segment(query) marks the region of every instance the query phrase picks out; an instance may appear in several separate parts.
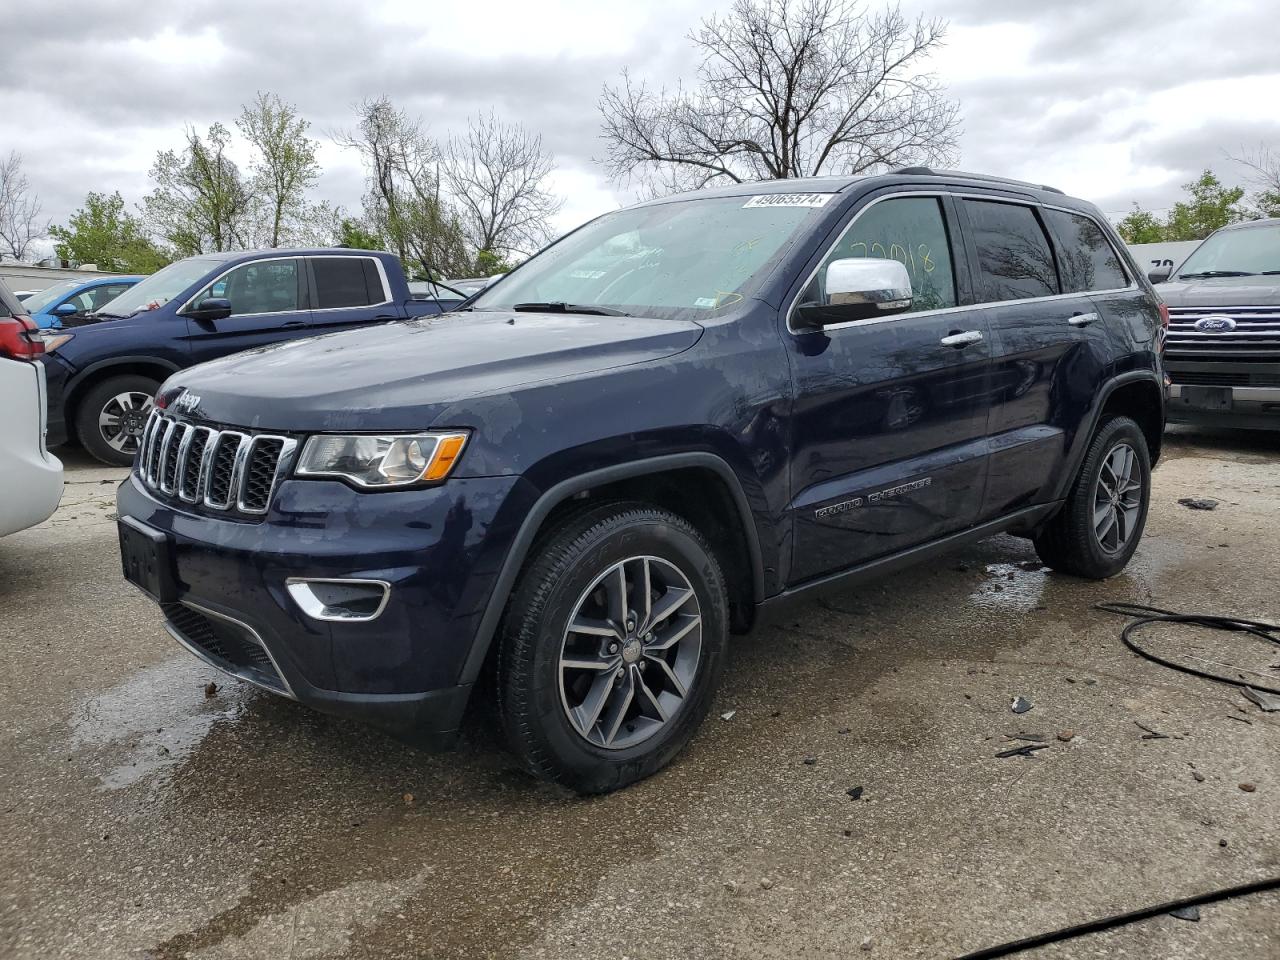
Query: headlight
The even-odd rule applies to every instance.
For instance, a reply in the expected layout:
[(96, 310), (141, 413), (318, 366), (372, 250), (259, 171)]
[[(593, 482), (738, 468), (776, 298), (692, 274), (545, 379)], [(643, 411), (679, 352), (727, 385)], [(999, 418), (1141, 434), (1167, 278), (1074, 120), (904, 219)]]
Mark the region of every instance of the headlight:
[(52, 353), (58, 348), (74, 338), (74, 334), (68, 333), (62, 333), (51, 331), (47, 331), (42, 337), (45, 349), (45, 353)]
[(297, 474), (301, 476), (340, 477), (362, 487), (377, 488), (404, 486), (445, 479), (457, 461), (468, 437), (465, 433), (450, 432), (410, 435), (316, 435), (308, 439), (297, 467)]

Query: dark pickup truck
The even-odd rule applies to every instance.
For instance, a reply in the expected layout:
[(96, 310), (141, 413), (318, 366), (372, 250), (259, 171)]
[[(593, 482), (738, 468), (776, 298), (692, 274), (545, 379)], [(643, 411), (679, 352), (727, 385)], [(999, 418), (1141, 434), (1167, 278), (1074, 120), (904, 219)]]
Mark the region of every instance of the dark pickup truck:
[(133, 472), (117, 493), (124, 575), (158, 602), (171, 635), (197, 656), (238, 677), (331, 713), (364, 719), (426, 745), (450, 744), (474, 689), (493, 697), (511, 748), (531, 772), (588, 793), (615, 789), (662, 768), (691, 737), (710, 707), (732, 634), (795, 597), (889, 573), (962, 543), (1006, 531), (1031, 538), (1044, 562), (1063, 573), (1100, 579), (1121, 571), (1140, 542), (1164, 424), (1161, 305), (1107, 222), (1091, 205), (1030, 184), (916, 168), (882, 176), (755, 183), (657, 200), (602, 216), (548, 247), (453, 313), (253, 351), (174, 374), (160, 389)]
[(1171, 421), (1256, 429), (1280, 429), (1280, 218), (1239, 223), (1218, 230), (1197, 247), (1170, 280), (1167, 271), (1150, 274), (1170, 312), (1166, 366), (1172, 382), (1168, 414)]
[(175, 262), (146, 278), (71, 328), (46, 337), (45, 365), (49, 399), (49, 445), (75, 440), (102, 462), (121, 465), (131, 464), (157, 387), (176, 370), (254, 347), (388, 321), (435, 314), (459, 304), (465, 297), (432, 285), (427, 296), (410, 292), (398, 257), (381, 252), (329, 248), (308, 250), (277, 249), (202, 255)]

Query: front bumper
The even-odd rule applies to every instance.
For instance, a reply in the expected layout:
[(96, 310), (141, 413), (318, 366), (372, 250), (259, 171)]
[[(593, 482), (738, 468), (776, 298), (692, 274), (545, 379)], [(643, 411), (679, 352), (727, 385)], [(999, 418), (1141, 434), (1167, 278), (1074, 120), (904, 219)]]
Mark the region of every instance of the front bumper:
[(1280, 388), (1240, 386), (1206, 387), (1174, 383), (1171, 387), (1167, 410), (1167, 419), (1172, 422), (1218, 424), (1223, 426), (1262, 429), (1280, 429)]
[[(328, 713), (360, 719), (428, 747), (446, 747), (457, 730), (471, 691), (462, 674), (505, 554), (528, 507), (525, 481), (512, 477), (458, 479), (432, 489), (361, 494), (337, 481), (286, 480), (277, 487), (269, 513), (259, 522), (199, 515), (156, 497), (131, 475), (117, 493), (119, 515), (166, 534), (179, 593), (175, 603), (162, 605), (167, 629), (188, 649), (220, 669)], [(290, 594), (287, 581), (296, 577), (377, 580), (391, 585), (387, 604), (374, 619), (350, 622), (319, 619), (308, 615)]]

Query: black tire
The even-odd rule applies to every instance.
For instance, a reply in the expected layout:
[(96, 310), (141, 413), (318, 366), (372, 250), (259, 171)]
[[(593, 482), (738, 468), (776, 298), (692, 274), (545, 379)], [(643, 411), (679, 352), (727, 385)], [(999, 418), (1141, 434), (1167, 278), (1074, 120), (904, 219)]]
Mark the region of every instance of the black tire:
[[(707, 713), (723, 669), (728, 621), (727, 595), (720, 566), (704, 536), (686, 520), (667, 511), (638, 502), (616, 502), (569, 515), (537, 543), (510, 601), (501, 631), (496, 694), (499, 716), (509, 748), (532, 774), (586, 794), (608, 793), (651, 775), (669, 763), (687, 743)], [(612, 706), (602, 712), (599, 728), (582, 733), (571, 719), (569, 689), (560, 654), (581, 642), (607, 647), (615, 641), (568, 633), (569, 621), (606, 588), (590, 593), (596, 580), (624, 563), (642, 562), (644, 571), (659, 570), (670, 580), (682, 575), (697, 603), (680, 609), (700, 613), (701, 633), (688, 686), (668, 720), (639, 715), (625, 729), (646, 738), (631, 745), (607, 747), (588, 738), (603, 732)], [(638, 638), (622, 641), (616, 662), (629, 683), (667, 684), (671, 671), (650, 662), (649, 649)], [(646, 603), (657, 617), (666, 590), (655, 575)], [(590, 684), (609, 676), (608, 670), (577, 679)], [(661, 696), (670, 699), (678, 689), (675, 679)], [(627, 593), (626, 565), (622, 577), (624, 595), (637, 598), (641, 593)], [(639, 655), (640, 662), (622, 661), (625, 654)], [(641, 706), (641, 687), (634, 687), (637, 707)], [(658, 630), (647, 633), (651, 642)]]
[[(1118, 573), (1126, 566), (1140, 542), (1148, 512), (1151, 488), (1151, 464), (1145, 436), (1139, 426), (1129, 417), (1113, 416), (1100, 423), (1062, 509), (1032, 540), (1041, 560), (1054, 570), (1088, 579), (1105, 579)], [(1140, 485), (1132, 493), (1136, 506), (1128, 520), (1123, 504), (1110, 501), (1108, 491), (1117, 484), (1107, 482), (1106, 477), (1114, 477), (1109, 458), (1124, 456), (1124, 447), (1133, 452), (1132, 481)], [(1107, 527), (1105, 516), (1100, 521), (1096, 518), (1108, 511), (1107, 502), (1111, 502), (1113, 525)], [(1099, 522), (1108, 532), (1100, 535)]]
[(144, 408), (135, 398), (135, 403), (141, 416), (139, 423), (144, 421), (150, 402), (160, 385), (158, 381), (142, 375), (123, 375), (109, 378), (90, 387), (78, 402), (74, 420), (76, 437), (85, 450), (101, 462), (115, 466), (127, 466), (133, 463), (141, 427), (129, 417), (130, 430), (137, 429), (137, 435), (125, 438), (122, 448), (113, 445), (104, 431), (111, 429), (100, 426), (100, 417), (115, 398), (125, 395), (146, 396), (148, 405)]

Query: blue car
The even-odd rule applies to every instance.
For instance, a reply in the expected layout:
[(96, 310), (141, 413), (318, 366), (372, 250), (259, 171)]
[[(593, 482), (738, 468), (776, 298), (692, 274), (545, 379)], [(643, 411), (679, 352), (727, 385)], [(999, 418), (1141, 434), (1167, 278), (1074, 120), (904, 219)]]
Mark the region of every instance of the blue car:
[(57, 329), (67, 325), (76, 325), (76, 321), (97, 310), (138, 283), (144, 277), (137, 275), (111, 276), (86, 280), (79, 278), (62, 281), (32, 295), (23, 301), (25, 309), (41, 329)]

